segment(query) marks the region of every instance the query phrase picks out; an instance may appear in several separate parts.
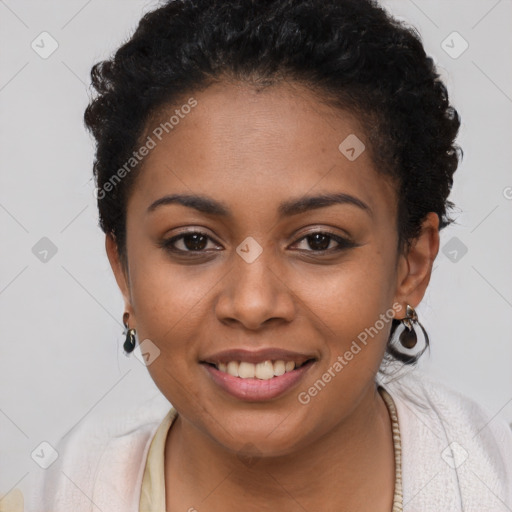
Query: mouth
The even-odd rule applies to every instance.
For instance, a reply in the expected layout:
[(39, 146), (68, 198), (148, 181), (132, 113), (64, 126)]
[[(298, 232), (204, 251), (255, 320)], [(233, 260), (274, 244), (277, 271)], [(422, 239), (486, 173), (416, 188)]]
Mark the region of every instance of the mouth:
[(231, 350), (205, 357), (200, 363), (206, 370), (213, 382), (219, 387), (230, 395), (242, 400), (259, 402), (276, 398), (295, 387), (308, 371), (316, 362), (318, 358), (311, 354), (303, 354), (277, 349), (267, 349), (258, 351), (238, 350)]

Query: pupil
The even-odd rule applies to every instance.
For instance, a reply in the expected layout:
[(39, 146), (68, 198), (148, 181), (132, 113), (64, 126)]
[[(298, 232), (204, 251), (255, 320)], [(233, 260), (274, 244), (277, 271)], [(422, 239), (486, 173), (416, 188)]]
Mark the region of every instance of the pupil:
[[(317, 234), (311, 235), (309, 237), (309, 243), (310, 247), (314, 250), (323, 250), (328, 248), (330, 241), (330, 237), (327, 235), (319, 233), (315, 233)], [(311, 240), (313, 240), (312, 244)]]
[(206, 237), (200, 234), (189, 234), (184, 237), (184, 243), (188, 250), (203, 250), (206, 245)]

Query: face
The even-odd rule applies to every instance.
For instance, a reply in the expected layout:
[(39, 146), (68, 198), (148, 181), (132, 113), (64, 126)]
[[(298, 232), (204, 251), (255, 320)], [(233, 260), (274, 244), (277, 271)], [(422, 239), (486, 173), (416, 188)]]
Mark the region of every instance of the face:
[(368, 149), (359, 154), (338, 148), (349, 135), (365, 142), (365, 134), (355, 117), (320, 104), (311, 93), (295, 85), (279, 85), (260, 91), (250, 86), (223, 83), (193, 95), (198, 105), (182, 110), (178, 122), (168, 134), (157, 127), (175, 113), (176, 106), (163, 111), (149, 124), (147, 134), (156, 144), (145, 158), (127, 205), (127, 273), (122, 273), (112, 245), (106, 247), (130, 315), (130, 327), (136, 328), (139, 342), (149, 339), (161, 353), (148, 367), (153, 380), (186, 422), (227, 449), (236, 450), (250, 442), (263, 454), (285, 454), (303, 448), (347, 420), (374, 390), (374, 378), (383, 357), (393, 314), (400, 319), (407, 300), (416, 307), (419, 298), (407, 296), (417, 284), (409, 282), (410, 261), (397, 253), (396, 194), (393, 184), (376, 171)]

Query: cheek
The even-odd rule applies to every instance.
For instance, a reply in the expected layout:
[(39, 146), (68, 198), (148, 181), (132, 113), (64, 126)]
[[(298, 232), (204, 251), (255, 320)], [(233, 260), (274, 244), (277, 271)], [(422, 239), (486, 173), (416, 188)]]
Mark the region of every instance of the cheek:
[(383, 358), (394, 313), (393, 304), (393, 260), (370, 252), (341, 269), (322, 284), (322, 293), (317, 295), (317, 300), (308, 304), (325, 327), (324, 357), (316, 373), (310, 376), (297, 393), (297, 401), (309, 411), (311, 416), (324, 418), (323, 428), (328, 429), (338, 422), (342, 416), (347, 414), (347, 407), (351, 407), (358, 403), (368, 387), (372, 385)]
[(201, 303), (215, 285), (215, 272), (206, 271), (202, 265), (182, 265), (171, 262), (164, 249), (149, 246), (146, 242), (146, 246), (134, 247), (131, 256), (130, 274), (132, 289), (132, 302), (137, 320), (138, 330), (147, 334), (164, 340), (171, 334), (170, 330), (177, 329), (186, 329), (198, 314), (201, 308)]
[[(192, 267), (173, 265), (162, 260), (161, 256), (155, 256), (149, 253), (140, 256), (140, 264), (132, 274), (133, 305), (137, 321), (137, 331), (139, 343), (148, 338), (159, 350), (158, 356), (147, 368), (153, 381), (172, 404), (182, 410), (187, 410), (200, 399), (200, 390), (195, 384), (194, 369), (197, 365), (197, 357), (199, 345), (204, 333), (208, 315), (205, 307), (218, 279), (213, 279), (214, 272), (204, 272), (200, 274)], [(161, 250), (153, 250), (157, 255)]]
[(359, 255), (338, 268), (319, 284), (317, 293), (309, 295), (308, 307), (326, 326), (325, 332), (329, 341), (326, 345), (328, 349), (327, 359), (331, 366), (341, 356), (344, 360), (344, 370), (357, 371), (374, 372), (378, 369), (384, 353), (394, 312), (392, 305), (394, 294), (394, 260), (386, 253), (380, 253), (368, 247), (360, 251)]
[(133, 254), (134, 269), (131, 273), (132, 287), (132, 301), (137, 323), (137, 332), (139, 343), (148, 338), (160, 350), (158, 358), (147, 367), (152, 378), (165, 395), (171, 394), (190, 378), (190, 369), (197, 365), (198, 346), (207, 321), (205, 306), (218, 281), (214, 276), (215, 272), (199, 272), (198, 267), (174, 265), (165, 260), (164, 251), (157, 249), (147, 250), (145, 254)]
[(374, 323), (376, 318), (390, 306), (389, 302), (393, 296), (394, 272), (393, 261), (387, 254), (373, 251), (371, 247), (363, 247), (356, 253), (338, 266), (333, 266), (321, 275), (300, 277), (303, 283), (304, 296), (309, 298), (310, 304), (314, 312), (323, 312), (322, 316), (328, 319), (329, 325), (350, 328), (364, 328), (369, 322)]

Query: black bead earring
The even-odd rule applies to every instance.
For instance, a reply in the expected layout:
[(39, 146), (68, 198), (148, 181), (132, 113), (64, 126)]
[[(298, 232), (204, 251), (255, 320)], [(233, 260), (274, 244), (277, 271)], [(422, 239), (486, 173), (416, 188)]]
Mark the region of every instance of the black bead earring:
[(132, 328), (128, 328), (127, 320), (128, 320), (129, 315), (126, 311), (123, 316), (123, 323), (125, 327), (124, 335), (125, 333), (126, 337), (123, 347), (127, 354), (131, 353), (135, 348), (136, 344), (136, 340), (135, 333), (136, 335), (136, 330)]
[(430, 344), (429, 343), (429, 339), (427, 334), (422, 324), (418, 321), (418, 317), (416, 312), (414, 308), (407, 304), (406, 311), (406, 317), (400, 320), (402, 324), (406, 327), (399, 336), (399, 340), (401, 344), (404, 348), (411, 349), (415, 347), (417, 343), (417, 335), (414, 329), (414, 324), (418, 324), (422, 331), (425, 337), (426, 345)]

